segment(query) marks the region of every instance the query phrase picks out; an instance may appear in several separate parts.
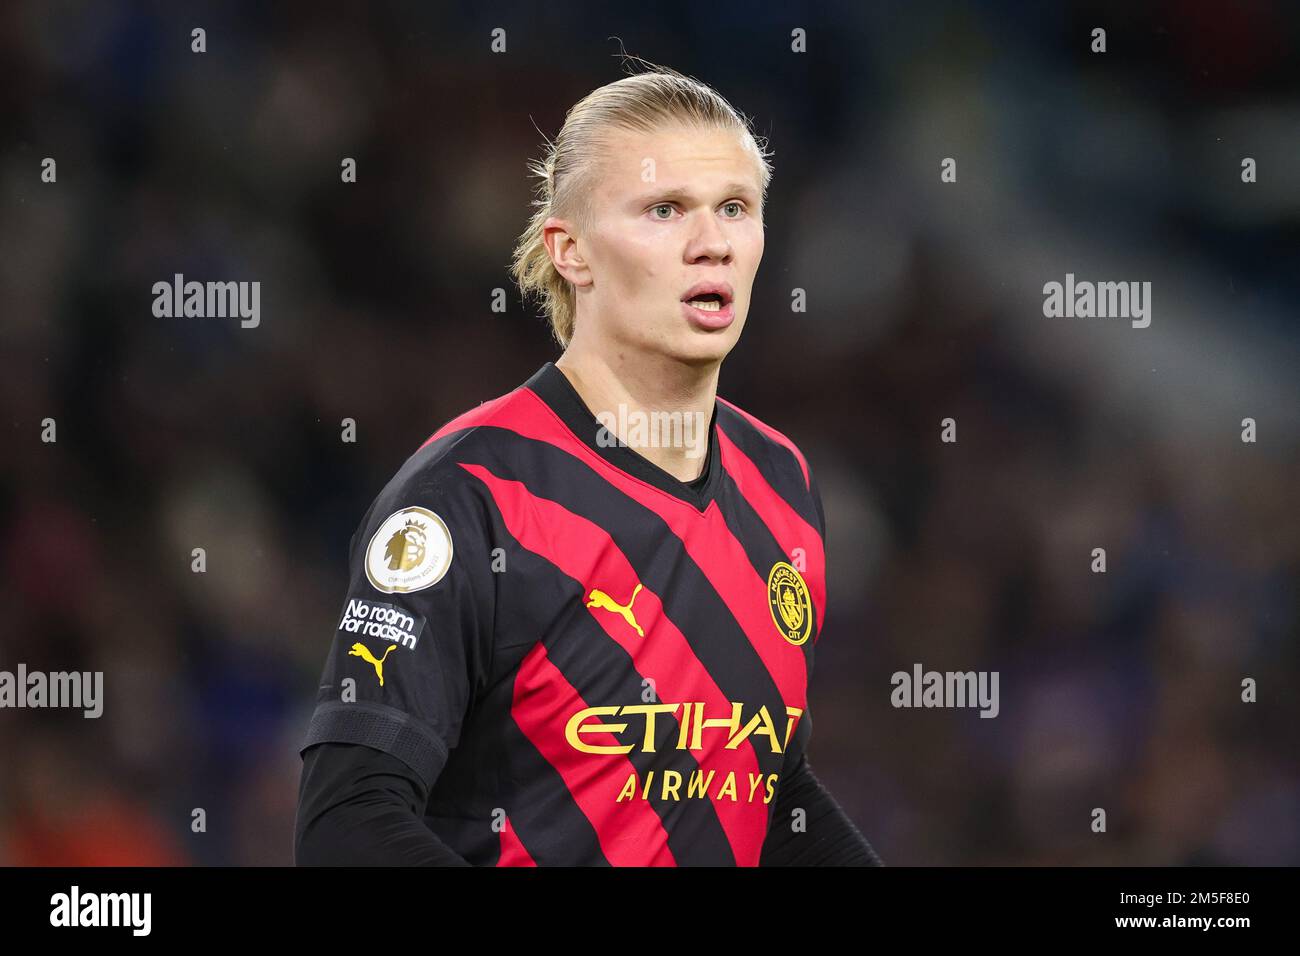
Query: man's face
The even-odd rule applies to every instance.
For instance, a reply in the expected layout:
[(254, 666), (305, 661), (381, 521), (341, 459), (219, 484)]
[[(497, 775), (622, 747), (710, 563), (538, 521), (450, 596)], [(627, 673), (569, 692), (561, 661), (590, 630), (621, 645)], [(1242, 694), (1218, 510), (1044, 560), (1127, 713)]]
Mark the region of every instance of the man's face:
[[(764, 249), (759, 158), (738, 132), (673, 127), (650, 133), (616, 130), (608, 134), (606, 158), (591, 186), (591, 222), (569, 250), (575, 267), (561, 271), (576, 284), (579, 336), (596, 335), (599, 346), (629, 353), (659, 353), (689, 364), (706, 364), (724, 359), (739, 338), (747, 316), (753, 281)], [(719, 309), (705, 303), (687, 304), (690, 292), (701, 284), (723, 287), (725, 300)]]

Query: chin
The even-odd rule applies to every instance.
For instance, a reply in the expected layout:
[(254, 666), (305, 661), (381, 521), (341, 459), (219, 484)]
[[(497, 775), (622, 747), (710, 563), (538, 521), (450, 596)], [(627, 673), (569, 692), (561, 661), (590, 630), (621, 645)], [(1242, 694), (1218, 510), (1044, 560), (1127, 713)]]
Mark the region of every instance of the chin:
[(715, 332), (706, 332), (684, 324), (678, 316), (673, 326), (656, 335), (629, 336), (625, 341), (636, 351), (646, 354), (656, 354), (690, 366), (703, 366), (715, 365), (725, 359), (738, 342), (744, 325), (744, 317), (740, 315), (734, 323), (726, 329)]
[(681, 339), (672, 343), (670, 354), (679, 361), (693, 365), (704, 365), (715, 364), (726, 358), (737, 342), (738, 334), (731, 328), (724, 332), (709, 334), (692, 331)]

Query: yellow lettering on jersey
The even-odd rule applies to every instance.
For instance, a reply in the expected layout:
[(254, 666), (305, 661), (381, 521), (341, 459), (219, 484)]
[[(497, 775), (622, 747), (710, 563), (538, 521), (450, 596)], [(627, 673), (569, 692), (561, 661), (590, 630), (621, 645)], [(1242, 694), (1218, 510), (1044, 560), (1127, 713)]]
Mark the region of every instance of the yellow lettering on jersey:
[(620, 733), (627, 727), (627, 723), (613, 724), (596, 723), (579, 726), (588, 717), (617, 714), (621, 708), (617, 706), (598, 706), (584, 709), (574, 714), (566, 725), (566, 740), (577, 750), (587, 753), (614, 754), (625, 754), (633, 750), (633, 745), (609, 745), (589, 744), (580, 739), (579, 734), (603, 732)]
[(663, 775), (662, 786), (661, 799), (665, 800), (669, 799), (669, 794), (671, 791), (671, 799), (676, 800), (680, 799), (678, 792), (682, 781), (682, 774), (674, 770), (666, 770)]
[[(781, 753), (781, 745), (778, 739), (777, 732), (766, 706), (762, 706), (741, 731), (729, 740), (725, 745), (727, 749), (735, 749), (753, 733), (768, 737), (770, 741), (772, 753)], [(762, 729), (756, 730), (761, 725)]]
[(615, 802), (621, 802), (625, 799), (631, 799), (636, 796), (637, 790), (637, 778), (635, 773), (631, 773), (628, 777)]
[(704, 719), (704, 705), (700, 701), (695, 709), (692, 740), (689, 750), (701, 750), (701, 733), (704, 728), (721, 727), (728, 728), (730, 732), (729, 736), (735, 734), (739, 729), (743, 704), (739, 702), (732, 702), (732, 713), (730, 718), (716, 718)]
[(725, 795), (729, 795), (731, 800), (735, 802), (737, 798), (735, 772), (729, 771), (724, 783), (717, 793), (717, 799), (721, 799)]
[(642, 714), (646, 715), (644, 740), (642, 748), (643, 752), (655, 752), (654, 739), (655, 715), (669, 713), (676, 711), (678, 704), (653, 704), (628, 705), (621, 708), (621, 715)]
[(688, 797), (702, 797), (707, 795), (708, 789), (714, 776), (717, 771), (711, 770), (708, 771), (708, 775), (704, 778), (702, 786), (700, 783), (700, 775), (702, 771), (697, 770), (692, 772), (691, 776), (688, 782)]

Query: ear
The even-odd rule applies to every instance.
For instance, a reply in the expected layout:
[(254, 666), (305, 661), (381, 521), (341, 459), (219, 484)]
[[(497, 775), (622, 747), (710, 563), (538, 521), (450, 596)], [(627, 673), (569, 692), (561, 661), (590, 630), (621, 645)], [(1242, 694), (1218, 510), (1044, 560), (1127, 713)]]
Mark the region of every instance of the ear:
[(557, 271), (565, 278), (576, 286), (586, 286), (592, 281), (589, 267), (579, 248), (579, 243), (571, 221), (552, 216), (547, 219), (543, 225), (543, 241)]

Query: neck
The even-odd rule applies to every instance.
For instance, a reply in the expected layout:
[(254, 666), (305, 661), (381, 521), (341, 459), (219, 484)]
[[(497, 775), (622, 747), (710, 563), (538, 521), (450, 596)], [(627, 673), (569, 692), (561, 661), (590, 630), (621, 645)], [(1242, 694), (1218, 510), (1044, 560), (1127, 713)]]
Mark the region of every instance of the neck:
[[(700, 477), (708, 458), (708, 429), (715, 401), (721, 361), (695, 366), (660, 355), (605, 353), (579, 347), (572, 342), (556, 363), (591, 411), (603, 420), (612, 422), (619, 439), (648, 460), (681, 481), (688, 482)], [(681, 423), (670, 429), (664, 422)], [(673, 416), (666, 420), (661, 413)]]

